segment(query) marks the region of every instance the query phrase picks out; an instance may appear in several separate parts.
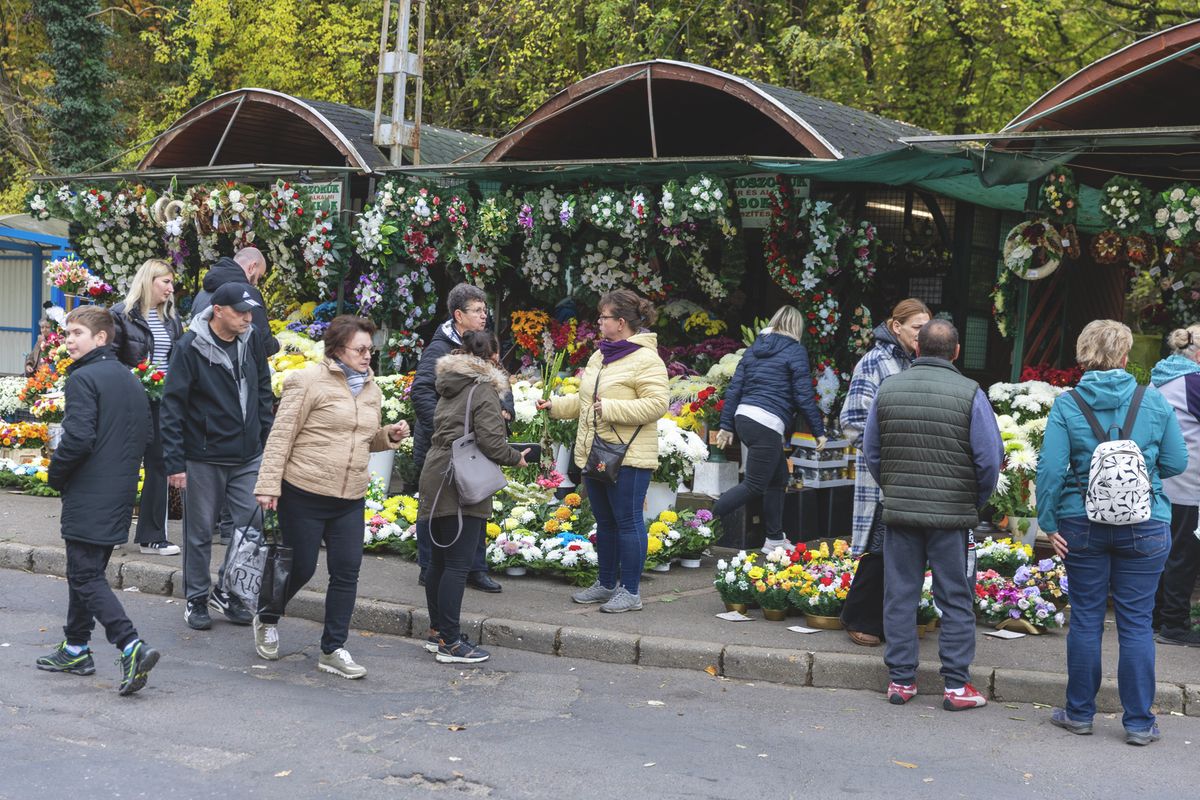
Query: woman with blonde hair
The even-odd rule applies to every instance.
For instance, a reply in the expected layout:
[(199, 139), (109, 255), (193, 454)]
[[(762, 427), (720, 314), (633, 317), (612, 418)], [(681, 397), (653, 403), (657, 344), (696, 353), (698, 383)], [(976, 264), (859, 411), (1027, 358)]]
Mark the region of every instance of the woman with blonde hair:
[(1154, 624), (1158, 643), (1200, 647), (1200, 632), (1191, 630), (1190, 619), (1191, 597), (1200, 569), (1200, 471), (1196, 467), (1200, 462), (1200, 323), (1170, 332), (1166, 339), (1171, 354), (1152, 369), (1151, 382), (1173, 408), (1185, 440), (1192, 469), (1163, 481), (1163, 488), (1171, 503), (1171, 547), (1157, 593)]
[[(840, 616), (848, 635), (854, 643), (869, 647), (879, 646), (883, 636), (884, 567), (883, 562), (883, 523), (879, 520), (882, 492), (866, 468), (856, 470), (852, 522), (852, 552), (859, 558), (854, 581)], [(873, 330), (874, 344), (854, 367), (848, 392), (840, 414), (841, 431), (854, 447), (859, 447), (868, 415), (881, 384), (888, 377), (908, 369), (915, 357), (916, 343), (920, 330), (932, 317), (930, 310), (920, 299), (908, 298), (898, 302), (887, 319)]]
[[(131, 368), (146, 362), (165, 377), (169, 369), (169, 359), (176, 342), (183, 334), (182, 324), (174, 305), (174, 271), (168, 263), (160, 259), (149, 259), (136, 271), (126, 298), (111, 309), (115, 325), (113, 347), (120, 361)], [(160, 401), (151, 398), (152, 435), (143, 457), (144, 476), (135, 539), (141, 553), (167, 556), (179, 554), (180, 548), (167, 540), (168, 489), (159, 424)]]
[(803, 412), (820, 450), (825, 444), (825, 426), (816, 402), (808, 354), (801, 341), (805, 325), (805, 317), (794, 306), (782, 306), (745, 352), (725, 393), (717, 444), (722, 448), (732, 441), (734, 430), (748, 451), (742, 482), (722, 494), (713, 508), (714, 515), (724, 516), (741, 507), (754, 496), (762, 495), (765, 532), (764, 553), (777, 547), (791, 547), (782, 526), (784, 497), (788, 475), (785, 448), (790, 441), (795, 413)]
[[(1188, 453), (1174, 409), (1157, 390), (1139, 386), (1125, 368), (1133, 338), (1128, 326), (1112, 320), (1096, 320), (1086, 325), (1077, 340), (1076, 357), (1085, 374), (1075, 390), (1058, 396), (1049, 414), (1036, 477), (1038, 522), (1066, 567), (1072, 611), (1067, 638), (1067, 681), (1065, 706), (1052, 710), (1051, 723), (1079, 735), (1091, 734), (1101, 676), (1101, 647), (1108, 596), (1112, 595), (1119, 646), (1118, 691), (1124, 711), (1123, 722), (1127, 744), (1145, 746), (1161, 738), (1151, 706), (1155, 695), (1155, 651), (1152, 618), (1155, 593), (1170, 546), (1171, 503), (1163, 489), (1163, 480), (1181, 474), (1187, 466)], [(1092, 457), (1101, 439), (1130, 439), (1139, 447), (1145, 469), (1131, 462), (1123, 472), (1146, 476), (1150, 495), (1141, 520), (1121, 524), (1092, 521), (1084, 496), (1089, 491)], [(1137, 504), (1114, 504), (1115, 510), (1126, 508), (1132, 521)]]

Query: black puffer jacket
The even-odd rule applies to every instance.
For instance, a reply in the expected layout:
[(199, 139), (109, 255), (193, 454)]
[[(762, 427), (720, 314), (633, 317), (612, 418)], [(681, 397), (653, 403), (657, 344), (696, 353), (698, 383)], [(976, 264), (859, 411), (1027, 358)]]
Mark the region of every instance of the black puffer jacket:
[(62, 440), (54, 452), (48, 471), (48, 484), (63, 493), (61, 522), (62, 538), (114, 547), (127, 541), (137, 488), (138, 472), (151, 430), (150, 411), (145, 391), (126, 366), (119, 361), (111, 347), (105, 346), (85, 355), (68, 368)]
[(439, 325), (429, 344), (422, 352), (410, 391), (415, 417), (413, 451), (413, 458), (418, 474), (423, 468), (424, 462), (430, 448), (434, 425), (434, 418), (439, 398), (436, 386), (436, 366), (441, 359), (460, 346), (460, 342), (452, 338), (453, 322)]
[[(154, 356), (155, 343), (150, 327), (138, 308), (128, 309), (123, 301), (111, 309), (115, 325), (113, 348), (120, 361), (131, 368)], [(178, 316), (165, 316), (159, 315), (171, 338), (172, 346), (183, 336), (183, 326)]]
[(273, 420), (273, 397), (269, 368), (261, 347), (255, 344), (252, 330), (240, 336), (236, 349), (241, 380), (235, 381), (232, 360), (215, 341), (210, 325), (211, 307), (197, 315), (177, 345), (164, 387), (161, 416), (161, 433), (167, 475), (184, 472), (187, 460), (218, 464), (244, 464), (260, 456)]
[[(229, 257), (222, 257), (206, 273), (202, 283), (202, 289), (195, 297), (191, 309), (192, 319), (196, 319), (205, 309), (211, 306), (211, 295), (222, 285), (233, 282), (250, 284), (245, 272), (235, 260)], [(260, 304), (258, 308), (252, 310), (252, 323), (268, 357), (278, 352), (281, 346), (271, 333), (264, 298), (257, 288), (251, 285), (251, 293), (254, 300)]]
[(720, 420), (720, 429), (733, 431), (737, 407), (742, 404), (755, 406), (773, 414), (785, 422), (785, 429), (791, 429), (796, 412), (803, 413), (814, 436), (825, 436), (825, 430), (820, 410), (816, 402), (811, 369), (806, 349), (798, 340), (782, 334), (762, 332), (745, 352), (725, 393), (725, 403)]

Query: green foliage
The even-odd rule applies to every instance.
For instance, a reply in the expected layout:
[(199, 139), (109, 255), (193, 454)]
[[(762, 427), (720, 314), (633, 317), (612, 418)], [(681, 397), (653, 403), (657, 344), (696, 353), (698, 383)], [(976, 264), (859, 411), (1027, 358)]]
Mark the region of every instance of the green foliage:
[(48, 41), (44, 59), (54, 73), (55, 82), (44, 91), (48, 102), (43, 107), (52, 140), (51, 160), (56, 168), (65, 172), (85, 171), (103, 161), (111, 152), (113, 137), (111, 122), (116, 109), (107, 90), (114, 77), (106, 63), (110, 30), (97, 18), (100, 8), (97, 0), (40, 0), (35, 7), (43, 23)]

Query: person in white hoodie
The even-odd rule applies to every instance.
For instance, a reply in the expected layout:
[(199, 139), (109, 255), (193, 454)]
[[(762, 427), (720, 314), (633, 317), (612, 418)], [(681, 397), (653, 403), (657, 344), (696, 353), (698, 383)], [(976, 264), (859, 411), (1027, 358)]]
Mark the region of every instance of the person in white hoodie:
[(1191, 596), (1200, 570), (1200, 465), (1200, 406), (1200, 323), (1185, 328), (1172, 331), (1167, 340), (1171, 354), (1156, 365), (1151, 374), (1152, 383), (1171, 405), (1179, 422), (1189, 454), (1189, 468), (1179, 475), (1163, 480), (1163, 489), (1171, 502), (1172, 518), (1171, 525), (1172, 543), (1156, 597), (1154, 620), (1157, 643), (1200, 647), (1200, 632), (1191, 630), (1190, 617)]

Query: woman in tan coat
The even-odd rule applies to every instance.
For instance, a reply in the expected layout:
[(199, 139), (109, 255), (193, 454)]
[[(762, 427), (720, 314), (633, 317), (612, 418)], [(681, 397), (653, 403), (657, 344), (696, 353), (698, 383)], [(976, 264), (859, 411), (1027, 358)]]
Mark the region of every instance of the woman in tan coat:
[[(263, 453), (255, 494), (263, 509), (277, 509), (284, 544), (293, 549), (293, 569), (287, 589), (289, 599), (313, 577), (322, 540), (326, 544), (329, 579), (318, 669), (352, 679), (364, 677), (366, 669), (355, 663), (344, 646), (355, 601), (363, 549), (364, 497), (370, 481), (367, 466), (370, 452), (396, 448), (409, 433), (407, 422), (381, 427), (381, 395), (370, 368), (375, 327), (370, 320), (351, 315), (335, 317), (324, 335), (325, 358), (321, 363), (287, 376), (279, 409)], [(255, 616), (253, 623), (256, 651), (263, 659), (278, 659), (278, 617)]]
[(479, 663), (490, 655), (461, 635), (459, 620), (462, 598), (478, 545), (493, 509), (491, 496), (472, 505), (462, 505), (451, 470), (453, 442), (464, 435), (468, 408), (477, 447), (484, 457), (501, 466), (525, 466), (525, 453), (510, 447), (500, 398), (510, 390), (507, 376), (497, 365), (498, 345), (492, 333), (470, 330), (462, 335), (462, 347), (437, 361), (435, 385), (439, 398), (435, 411), (433, 436), (420, 479), (418, 519), (430, 521), (431, 563), (426, 572), (425, 586), (431, 627), (427, 648), (441, 663)]
[(574, 456), (576, 464), (584, 468), (595, 437), (629, 445), (615, 484), (584, 475), (587, 493), (597, 525), (596, 544), (600, 577), (592, 586), (572, 596), (575, 603), (602, 603), (600, 610), (611, 614), (641, 609), (640, 576), (646, 562), (647, 534), (644, 513), (645, 497), (652, 474), (658, 465), (657, 421), (666, 413), (669, 401), (666, 365), (658, 354), (656, 335), (645, 330), (657, 317), (652, 303), (624, 288), (604, 295), (599, 302), (598, 324), (602, 338), (599, 350), (591, 357), (582, 377), (579, 394), (539, 402), (539, 408), (549, 408), (552, 417), (562, 419), (578, 418), (579, 424)]

